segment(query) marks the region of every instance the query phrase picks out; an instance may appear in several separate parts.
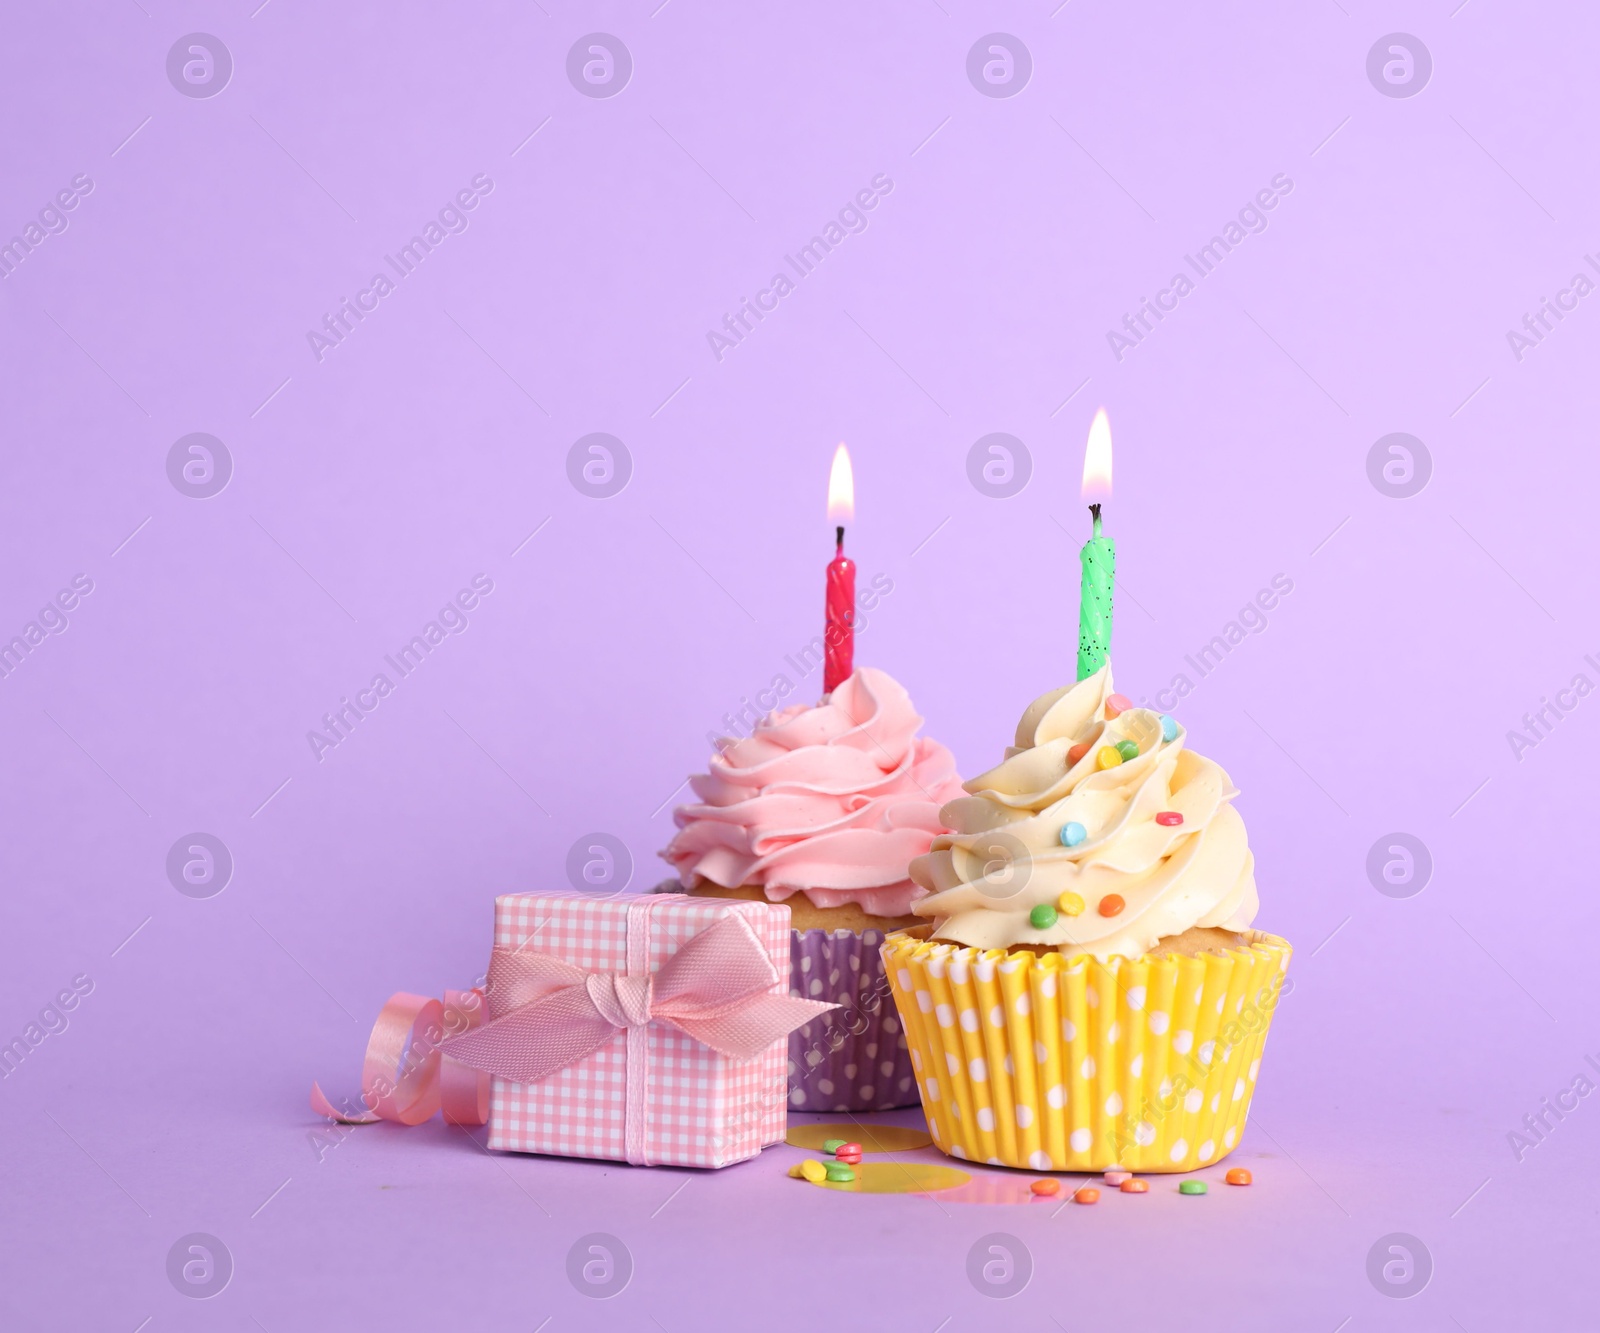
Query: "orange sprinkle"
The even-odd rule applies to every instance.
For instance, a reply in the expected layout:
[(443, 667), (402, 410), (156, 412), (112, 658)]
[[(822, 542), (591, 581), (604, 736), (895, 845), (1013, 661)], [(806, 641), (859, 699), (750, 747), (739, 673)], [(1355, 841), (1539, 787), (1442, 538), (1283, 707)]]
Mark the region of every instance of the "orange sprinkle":
[(1108, 894), (1101, 899), (1098, 905), (1098, 913), (1105, 917), (1112, 917), (1122, 912), (1125, 907), (1124, 899), (1118, 894)]
[(1149, 1185), (1145, 1180), (1134, 1178), (1121, 1182), (1120, 1191), (1126, 1193), (1145, 1193), (1149, 1191)]
[(1076, 764), (1087, 754), (1090, 748), (1089, 742), (1075, 744), (1070, 747), (1067, 753), (1067, 758), (1069, 766)]
[(1059, 1180), (1048, 1178), (1034, 1180), (1029, 1187), (1034, 1195), (1043, 1196), (1053, 1196), (1059, 1193), (1061, 1187)]
[(1094, 1204), (1099, 1201), (1100, 1193), (1098, 1189), (1091, 1187), (1082, 1187), (1076, 1191), (1073, 1197), (1075, 1202), (1081, 1204)]
[(1253, 1180), (1252, 1173), (1246, 1168), (1237, 1167), (1227, 1170), (1225, 1177), (1226, 1184), (1240, 1186), (1247, 1186), (1252, 1184)]

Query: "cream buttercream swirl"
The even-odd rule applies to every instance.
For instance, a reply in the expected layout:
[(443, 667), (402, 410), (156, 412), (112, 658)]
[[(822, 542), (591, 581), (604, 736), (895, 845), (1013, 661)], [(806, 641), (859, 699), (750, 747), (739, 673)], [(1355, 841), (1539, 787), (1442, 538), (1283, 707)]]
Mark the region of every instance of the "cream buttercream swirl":
[(942, 744), (917, 734), (922, 722), (903, 687), (881, 670), (860, 667), (819, 705), (782, 707), (761, 720), (750, 736), (731, 742), (710, 760), (710, 772), (690, 779), (699, 803), (678, 807), (673, 815), (679, 830), (663, 854), (689, 889), (707, 881), (727, 887), (757, 884), (776, 903), (800, 891), (819, 909), (854, 903), (871, 916), (904, 916), (925, 892), (908, 878), (907, 865), (947, 830), (938, 817), (940, 807), (961, 791), (952, 754)]
[[(1055, 945), (1065, 955), (1135, 956), (1192, 927), (1249, 928), (1259, 905), (1243, 822), (1230, 803), (1237, 794), (1223, 768), (1185, 748), (1186, 730), (1172, 721), (1165, 740), (1161, 714), (1133, 707), (1107, 718), (1112, 673), (1108, 662), (1097, 674), (1036, 699), (1023, 715), (1003, 763), (963, 784), (968, 794), (943, 807), (939, 817), (954, 832), (936, 838), (929, 852), (910, 864), (911, 879), (931, 892), (912, 909), (934, 920), (936, 937), (986, 949), (1025, 944)], [(1048, 927), (1034, 927), (1029, 913), (1042, 903), (1056, 909), (1064, 893), (1077, 894), (1085, 906), (1077, 916), (1062, 911)], [(1124, 740), (1137, 745), (1136, 758), (1101, 769), (1097, 753)], [(1074, 846), (1063, 846), (1061, 829), (1071, 821), (1081, 825), (1087, 835)], [(1180, 823), (1155, 817), (1168, 812), (1183, 816)], [(1087, 747), (1074, 762), (1068, 753), (1079, 744)]]

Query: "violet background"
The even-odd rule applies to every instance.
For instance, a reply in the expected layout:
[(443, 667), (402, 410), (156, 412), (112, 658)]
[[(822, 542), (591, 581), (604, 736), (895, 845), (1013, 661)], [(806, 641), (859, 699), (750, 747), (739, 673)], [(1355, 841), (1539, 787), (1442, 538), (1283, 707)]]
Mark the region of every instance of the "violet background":
[[(1584, 702), (1519, 763), (1505, 734), (1600, 652), (1594, 624), (1592, 298), (1518, 363), (1505, 336), (1596, 247), (1594, 15), (1576, 4), (1516, 8), (1495, 0), (1233, 6), (966, 3), (362, 6), (113, 0), (10, 9), (0, 67), (0, 234), (11, 236), (79, 172), (95, 181), (70, 221), (0, 284), (0, 634), (11, 636), (79, 572), (95, 591), (1, 686), (0, 1038), (10, 1040), (79, 973), (94, 993), (0, 1085), (6, 1328), (269, 1329), (413, 1321), (454, 1328), (814, 1327), (829, 1311), (909, 1329), (1180, 1320), (1188, 1328), (1492, 1329), (1593, 1319), (1580, 1276), (1595, 1234), (1600, 1108), (1586, 1100), (1519, 1164), (1506, 1139), (1596, 1053), (1590, 764), (1600, 701)], [(637, 888), (657, 879), (677, 786), (706, 759), (706, 735), (820, 629), (826, 469), (837, 440), (852, 446), (860, 501), (850, 553), (894, 582), (857, 656), (896, 674), (968, 775), (996, 762), (1024, 705), (1073, 673), (1082, 443), (1102, 402), (1116, 438), (1117, 681), (1146, 698), (1280, 572), (1295, 591), (1176, 711), (1241, 789), (1269, 928), (1298, 946), (1242, 1148), (1256, 1187), (1032, 1210), (828, 1195), (783, 1178), (792, 1149), (710, 1176), (484, 1154), (446, 1127), (367, 1129), (317, 1158), (309, 1081), (353, 1089), (368, 1025), (388, 993), (468, 984), (486, 962), (495, 893), (565, 884), (568, 849), (595, 830), (626, 843)], [(478, 572), (495, 581), (470, 623), (319, 763), (305, 735)], [(479, 172), (495, 187), (456, 234), (319, 365), (304, 336)], [(1279, 172), (1295, 183), (1269, 220), (1119, 364), (1104, 336)], [(855, 234), (719, 364), (704, 336), (879, 172), (894, 188)], [(187, 1301), (165, 1278), (168, 1247), (195, 1230), (223, 1238), (237, 1271), (214, 1301)], [(595, 1230), (623, 1239), (636, 1273), (614, 1301), (589, 1301), (564, 1280), (568, 1246)], [(994, 1230), (1023, 1239), (1037, 1267), (1022, 1296), (994, 1303), (967, 1282), (968, 1248)], [(1368, 1248), (1395, 1230), (1423, 1239), (1436, 1271), (1420, 1297), (1386, 1300), (1366, 1278)], [(168, 48), (196, 29), (225, 41), (235, 68), (220, 96), (183, 98), (165, 77)], [(225, 892), (197, 901), (168, 882), (167, 850), (193, 829), (221, 838), (236, 862)], [(620, 96), (581, 97), (564, 73), (568, 48), (596, 30), (622, 39), (635, 65)], [(167, 480), (168, 449), (193, 430), (226, 442), (234, 474), (214, 499), (190, 499)], [(634, 471), (621, 494), (597, 501), (568, 483), (568, 448), (595, 430), (624, 440)], [(965, 75), (968, 48), (992, 31), (1026, 43), (1034, 72), (1017, 97), (981, 97)], [(1369, 47), (1396, 30), (1427, 45), (1434, 71), (1417, 97), (1381, 97), (1365, 74)], [(1015, 498), (989, 499), (967, 481), (968, 449), (995, 430), (1025, 441), (1033, 475)], [(1420, 495), (1395, 500), (1368, 481), (1368, 449), (1395, 430), (1425, 441), (1434, 471)], [(1405, 900), (1374, 891), (1368, 849), (1397, 829), (1431, 849), (1432, 882)]]

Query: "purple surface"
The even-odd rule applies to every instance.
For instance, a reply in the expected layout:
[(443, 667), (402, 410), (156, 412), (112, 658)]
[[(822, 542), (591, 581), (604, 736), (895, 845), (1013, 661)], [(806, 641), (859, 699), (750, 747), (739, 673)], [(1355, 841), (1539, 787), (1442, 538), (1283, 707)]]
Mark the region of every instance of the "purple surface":
[[(1198, 1329), (1575, 1327), (1591, 1322), (1600, 1099), (1565, 1094), (1597, 1051), (1591, 759), (1600, 700), (1557, 691), (1600, 676), (1592, 549), (1595, 298), (1572, 287), (1596, 244), (1594, 16), (1572, 4), (1057, 5), (545, 6), (316, 12), (292, 0), (218, 6), (116, 0), (11, 9), (0, 55), (0, 239), (20, 234), (61, 191), (75, 206), (0, 283), (0, 636), (19, 634), (80, 573), (94, 585), (1, 682), (0, 1036), (19, 1036), (75, 977), (94, 987), (0, 1084), (4, 1224), (0, 1324), (22, 1330), (370, 1327), (400, 1316), (449, 1328), (729, 1327), (736, 1303), (781, 1328), (815, 1328), (817, 1309), (879, 1309), (886, 1329), (1164, 1321)], [(488, 1156), (448, 1127), (365, 1129), (330, 1146), (304, 1101), (313, 1076), (352, 1086), (368, 1023), (389, 991), (466, 984), (486, 963), (494, 893), (567, 882), (569, 864), (653, 883), (679, 785), (729, 716), (784, 674), (800, 700), (820, 690), (790, 660), (821, 628), (826, 467), (838, 439), (853, 446), (861, 505), (848, 543), (863, 583), (889, 578), (857, 655), (896, 674), (968, 774), (996, 762), (1025, 703), (1073, 672), (1081, 447), (1096, 404), (1109, 407), (1117, 447), (1118, 685), (1137, 702), (1187, 676), (1178, 715), (1242, 790), (1270, 929), (1298, 946), (1239, 1161), (1257, 1186), (1047, 1211), (838, 1196), (784, 1179), (787, 1149), (715, 1175)], [(718, 361), (707, 338), (862, 190), (874, 209)], [(461, 192), (472, 212), (320, 360), (307, 339)], [(1119, 361), (1107, 339), (1263, 190), (1275, 207)], [(614, 1301), (590, 1301), (564, 1278), (572, 1244), (593, 1231), (623, 1238), (636, 1270)], [(1000, 1304), (968, 1282), (967, 1255), (991, 1231), (1023, 1239), (1037, 1264), (1023, 1294)], [(223, 1238), (236, 1270), (214, 1301), (186, 1300), (164, 1267), (175, 1241), (197, 1231)], [(214, 98), (183, 97), (167, 77), (168, 49), (199, 28), (227, 43), (232, 81)], [(618, 97), (582, 97), (565, 72), (574, 40), (600, 30), (626, 42), (633, 70)], [(1422, 1238), (1435, 1264), (1427, 1290), (1401, 1302), (1368, 1281), (1368, 1251), (1395, 1231)], [(1017, 97), (983, 97), (966, 72), (975, 41), (1001, 31), (1027, 44), (1032, 75)], [(622, 492), (597, 500), (569, 482), (568, 451), (595, 431), (624, 440), (633, 468)], [(197, 500), (168, 478), (169, 451), (194, 431), (224, 440), (233, 470), (220, 494)], [(1380, 96), (1368, 50), (1397, 29), (1426, 43), (1432, 72), (1417, 97)], [(993, 432), (1026, 442), (1029, 484), (999, 500), (969, 482), (969, 450)], [(178, 893), (166, 862), (196, 829), (221, 840), (234, 868), (214, 897)], [(384, 664), (479, 573), (494, 583), (455, 632), (404, 676)], [(1369, 481), (1369, 451), (1396, 431), (1425, 442), (1432, 475), (1402, 499)], [(307, 736), (382, 672), (394, 688), (331, 749)], [(1398, 829), (1427, 848), (1430, 876), (1387, 885)], [(1294, 587), (1237, 637), (1227, 628), (1281, 574)], [(1507, 1136), (1540, 1113), (1549, 1127), (1520, 1160)], [(1202, 675), (1188, 660), (1219, 635), (1227, 651)]]

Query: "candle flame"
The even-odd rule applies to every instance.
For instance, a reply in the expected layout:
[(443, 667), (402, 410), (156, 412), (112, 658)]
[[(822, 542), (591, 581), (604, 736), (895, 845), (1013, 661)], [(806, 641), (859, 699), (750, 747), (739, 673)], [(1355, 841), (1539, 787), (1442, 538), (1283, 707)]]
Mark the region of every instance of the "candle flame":
[(854, 519), (854, 496), (853, 473), (848, 450), (841, 442), (837, 447), (832, 463), (829, 480), (827, 513), (830, 522), (839, 525), (852, 523)]
[(1109, 500), (1112, 494), (1112, 440), (1108, 416), (1104, 407), (1099, 407), (1090, 428), (1086, 446), (1081, 495), (1085, 503), (1096, 503)]

